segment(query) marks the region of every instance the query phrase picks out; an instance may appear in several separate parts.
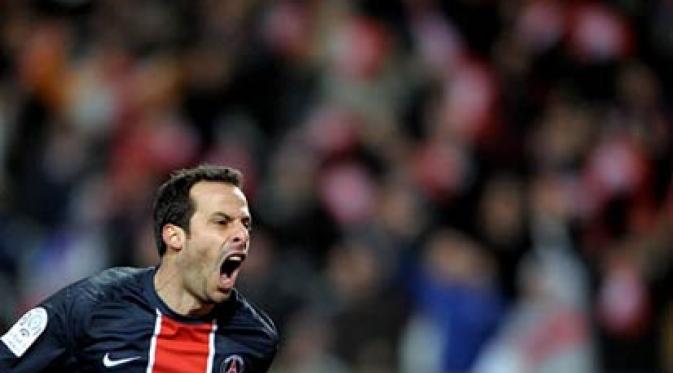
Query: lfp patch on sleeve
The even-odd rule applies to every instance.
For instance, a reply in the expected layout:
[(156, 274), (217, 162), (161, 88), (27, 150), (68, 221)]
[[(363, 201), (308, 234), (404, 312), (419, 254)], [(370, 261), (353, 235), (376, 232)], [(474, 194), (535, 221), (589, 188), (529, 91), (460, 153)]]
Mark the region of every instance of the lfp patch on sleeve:
[(43, 332), (47, 326), (48, 318), (47, 311), (42, 307), (38, 307), (30, 310), (21, 317), (9, 330), (5, 335), (3, 335), (0, 339), (17, 357), (21, 357)]

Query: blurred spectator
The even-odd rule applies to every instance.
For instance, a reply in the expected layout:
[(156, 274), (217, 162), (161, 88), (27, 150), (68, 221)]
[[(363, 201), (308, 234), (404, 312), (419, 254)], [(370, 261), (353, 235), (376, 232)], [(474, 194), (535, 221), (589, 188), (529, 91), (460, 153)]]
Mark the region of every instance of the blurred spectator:
[[(590, 333), (589, 320), (584, 312), (584, 306), (569, 298), (564, 293), (577, 291), (577, 289), (563, 289), (566, 270), (576, 271), (577, 268), (561, 268), (573, 263), (562, 263), (571, 259), (566, 252), (539, 253), (539, 258), (529, 258), (521, 268), (521, 300), (509, 313), (498, 334), (482, 352), (474, 370), (479, 373), (498, 372), (502, 373), (527, 372), (598, 372)], [(545, 248), (541, 250), (559, 250), (551, 248)]]
[(516, 280), (520, 262), (525, 253), (529, 250), (531, 244), (525, 197), (524, 183), (512, 175), (505, 174), (492, 177), (486, 185), (479, 201), (477, 220), (477, 230), (482, 235), (485, 245), (493, 251), (497, 266), (498, 284), (507, 301), (514, 301), (517, 297)]
[[(418, 340), (406, 341), (405, 345), (415, 351), (423, 348), (415, 345), (419, 343), (430, 351), (436, 351), (437, 356), (424, 356), (429, 359), (421, 364), (435, 372), (465, 372), (470, 371), (482, 347), (495, 331), (504, 311), (503, 303), (495, 286), (495, 275), (492, 260), (477, 244), (455, 232), (447, 231), (439, 231), (430, 238), (416, 279), (412, 279), (415, 309), (410, 318), (416, 321), (408, 324), (408, 328), (429, 327), (434, 335), (426, 341), (417, 329), (406, 330), (407, 337), (418, 337)], [(411, 353), (404, 353), (411, 360), (402, 362), (406, 371), (415, 371), (416, 364)], [(439, 343), (439, 347), (433, 343)]]
[(590, 325), (589, 304), (589, 280), (587, 272), (574, 250), (568, 228), (570, 216), (562, 194), (551, 184), (540, 178), (535, 183), (529, 202), (532, 215), (532, 250), (526, 255), (518, 272), (518, 282), (521, 295), (520, 300), (510, 311), (498, 335), (484, 351), (477, 364), (476, 372), (593, 372), (597, 371)]
[(397, 341), (399, 340), (399, 326), (406, 315), (403, 297), (403, 284), (395, 283), (389, 288), (384, 286), (382, 269), (377, 256), (377, 251), (363, 242), (352, 241), (332, 247), (326, 269), (327, 283), (327, 291), (320, 296), (325, 312), (330, 315), (335, 330), (334, 334), (335, 352), (357, 372), (383, 372), (396, 370)]

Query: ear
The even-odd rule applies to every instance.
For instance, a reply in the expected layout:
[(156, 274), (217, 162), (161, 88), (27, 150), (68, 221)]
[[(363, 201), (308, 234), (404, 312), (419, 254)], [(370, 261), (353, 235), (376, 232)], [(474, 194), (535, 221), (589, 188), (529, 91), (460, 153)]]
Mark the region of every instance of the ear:
[(176, 225), (172, 224), (165, 224), (162, 229), (162, 236), (163, 240), (167, 247), (167, 252), (169, 248), (175, 251), (180, 251), (183, 247), (185, 242), (186, 236), (184, 229)]

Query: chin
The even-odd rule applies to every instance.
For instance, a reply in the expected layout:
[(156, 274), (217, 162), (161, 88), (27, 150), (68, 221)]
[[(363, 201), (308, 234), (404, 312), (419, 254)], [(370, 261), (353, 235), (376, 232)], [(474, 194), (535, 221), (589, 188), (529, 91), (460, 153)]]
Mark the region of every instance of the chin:
[(214, 294), (210, 298), (213, 303), (221, 303), (227, 301), (231, 296), (232, 292), (231, 290), (227, 291), (219, 290)]

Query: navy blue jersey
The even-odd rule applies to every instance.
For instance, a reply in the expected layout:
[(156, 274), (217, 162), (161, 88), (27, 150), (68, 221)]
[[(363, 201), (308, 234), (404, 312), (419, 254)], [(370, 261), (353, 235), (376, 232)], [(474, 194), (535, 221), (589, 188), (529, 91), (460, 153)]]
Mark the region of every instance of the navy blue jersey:
[(234, 290), (229, 300), (217, 306), (207, 317), (193, 318), (182, 316), (170, 310), (157, 295), (153, 284), (154, 268), (112, 268), (63, 289), (24, 315), (2, 338), (0, 344), (0, 372), (101, 372), (154, 373), (183, 372), (246, 373), (267, 371), (276, 352), (278, 341), (277, 332), (271, 320)]

